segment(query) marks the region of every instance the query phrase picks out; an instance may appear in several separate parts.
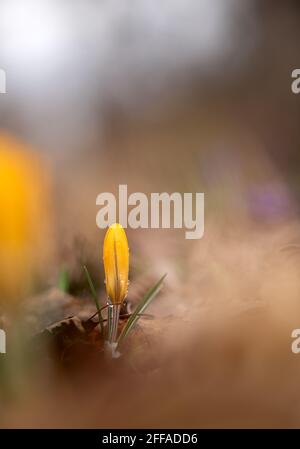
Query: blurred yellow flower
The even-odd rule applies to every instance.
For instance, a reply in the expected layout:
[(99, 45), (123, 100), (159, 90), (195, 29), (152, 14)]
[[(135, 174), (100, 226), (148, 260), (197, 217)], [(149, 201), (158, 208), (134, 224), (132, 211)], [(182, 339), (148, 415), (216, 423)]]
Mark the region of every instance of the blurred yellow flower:
[(127, 294), (128, 284), (129, 260), (129, 252), (128, 243), (125, 231), (121, 225), (117, 223), (111, 225), (107, 232), (104, 240), (103, 255), (106, 286), (107, 294), (112, 304), (119, 304), (123, 302)]
[(47, 214), (48, 198), (45, 178), (45, 174), (36, 155), (27, 147), (20, 143), (15, 139), (5, 134), (0, 134), (0, 303), (4, 302), (19, 299), (26, 293), (32, 280), (33, 270), (37, 263), (40, 251), (45, 242), (42, 242), (47, 221)]

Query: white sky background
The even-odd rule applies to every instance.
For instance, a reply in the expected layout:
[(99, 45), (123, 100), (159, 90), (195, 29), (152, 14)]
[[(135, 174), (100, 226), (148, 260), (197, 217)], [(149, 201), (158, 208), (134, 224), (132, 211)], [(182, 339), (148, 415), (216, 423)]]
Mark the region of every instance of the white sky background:
[(72, 148), (72, 140), (77, 141), (94, 126), (99, 127), (99, 116), (95, 117), (95, 110), (99, 113), (107, 100), (129, 109), (143, 108), (146, 104), (174, 81), (187, 79), (194, 68), (205, 77), (222, 78), (236, 69), (247, 60), (245, 56), (255, 41), (255, 31), (251, 2), (236, 0), (79, 0), (75, 1), (59, 0), (2, 0), (0, 6), (0, 68), (6, 69), (8, 94), (0, 104), (0, 113), (8, 109), (12, 114), (15, 108), (25, 127), (50, 148), (69, 135), (66, 145)]

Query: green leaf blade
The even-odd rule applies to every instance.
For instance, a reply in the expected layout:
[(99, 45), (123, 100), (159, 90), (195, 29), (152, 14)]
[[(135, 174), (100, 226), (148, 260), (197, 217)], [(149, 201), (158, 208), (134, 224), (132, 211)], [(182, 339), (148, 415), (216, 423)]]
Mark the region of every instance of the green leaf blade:
[(67, 293), (69, 292), (70, 284), (69, 274), (66, 268), (64, 267), (62, 267), (59, 273), (58, 287), (62, 292)]
[(85, 264), (83, 267), (91, 292), (93, 298), (95, 303), (98, 314), (99, 319), (99, 323), (101, 328), (102, 335), (103, 334), (104, 328), (104, 322), (102, 314), (100, 305), (98, 299), (96, 290), (94, 284), (87, 268)]
[(127, 322), (120, 335), (118, 339), (118, 348), (124, 340), (128, 335), (144, 311), (161, 290), (163, 282), (167, 274), (164, 274), (160, 280), (151, 288), (147, 292), (137, 306), (135, 310)]

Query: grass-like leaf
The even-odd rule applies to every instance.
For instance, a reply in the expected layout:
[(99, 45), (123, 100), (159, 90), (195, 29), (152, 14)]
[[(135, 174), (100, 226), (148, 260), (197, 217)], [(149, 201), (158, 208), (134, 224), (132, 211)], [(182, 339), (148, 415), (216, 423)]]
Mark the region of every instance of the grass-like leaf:
[(104, 329), (104, 322), (103, 317), (101, 312), (101, 308), (98, 299), (96, 289), (95, 290), (94, 284), (87, 268), (85, 264), (83, 267), (91, 292), (93, 298), (95, 303), (99, 319), (99, 322), (101, 330), (102, 335), (103, 335)]
[(69, 290), (70, 285), (69, 274), (66, 268), (64, 267), (62, 267), (59, 273), (58, 287), (62, 292), (67, 293)]
[(118, 346), (122, 345), (121, 344), (128, 335), (140, 317), (143, 312), (157, 295), (161, 289), (164, 280), (167, 274), (166, 273), (153, 287), (148, 290), (137, 306), (135, 310), (130, 317), (122, 331), (118, 339)]

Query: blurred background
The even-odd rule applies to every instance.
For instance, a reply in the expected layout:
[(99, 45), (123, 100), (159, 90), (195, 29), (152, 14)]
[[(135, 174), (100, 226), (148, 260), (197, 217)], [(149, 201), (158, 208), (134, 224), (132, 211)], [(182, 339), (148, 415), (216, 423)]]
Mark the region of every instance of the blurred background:
[[(299, 394), (297, 384), (300, 360), (289, 351), (291, 329), (300, 326), (299, 226), (300, 96), (291, 93), (292, 69), (299, 68), (300, 8), (299, 1), (217, 0), (98, 0), (2, 0), (0, 7), (0, 66), (7, 74), (7, 94), (0, 96), (0, 290), (3, 309), (19, 303), (32, 304), (28, 319), (34, 331), (68, 316), (88, 294), (82, 272), (82, 263), (87, 263), (103, 295), (102, 244), (104, 233), (96, 227), (96, 196), (103, 191), (117, 193), (119, 184), (128, 184), (128, 192), (205, 192), (205, 236), (201, 241), (184, 240), (184, 230), (127, 230), (131, 253), (131, 284), (128, 298), (134, 302), (150, 281), (168, 272), (165, 291), (151, 309), (156, 318), (153, 323), (144, 322), (146, 336), (138, 356), (144, 368), (138, 379), (129, 372), (118, 393), (127, 412), (116, 414), (113, 400), (89, 386), (88, 392), (79, 387), (90, 374), (89, 369), (68, 388), (63, 376), (52, 378), (44, 366), (50, 394), (46, 395), (44, 384), (22, 388), (16, 380), (21, 397), (9, 399), (0, 416), (4, 426), (209, 426), (298, 426), (300, 422)], [(55, 397), (65, 403), (60, 414), (50, 417)], [(135, 412), (151, 399), (153, 403), (143, 417)], [(141, 393), (137, 401), (127, 401), (135, 387)], [(85, 413), (77, 414), (72, 404), (80, 402)], [(186, 376), (191, 376), (190, 391), (186, 390)], [(162, 407), (161, 390), (168, 396)]]

